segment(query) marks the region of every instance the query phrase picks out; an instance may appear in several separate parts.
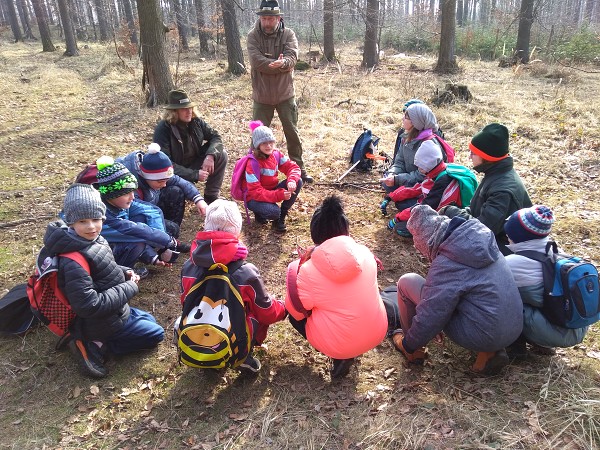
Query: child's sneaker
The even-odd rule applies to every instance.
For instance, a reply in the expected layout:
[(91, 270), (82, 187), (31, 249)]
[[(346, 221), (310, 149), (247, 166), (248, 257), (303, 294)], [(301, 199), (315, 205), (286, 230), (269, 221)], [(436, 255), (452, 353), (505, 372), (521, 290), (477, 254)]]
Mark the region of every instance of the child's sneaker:
[(68, 344), (70, 351), (78, 362), (83, 373), (94, 378), (104, 378), (108, 373), (107, 369), (103, 366), (101, 362), (97, 360), (97, 356), (94, 356), (96, 352), (92, 350), (90, 352), (84, 341), (77, 339), (73, 339)]
[(261, 368), (261, 364), (259, 360), (250, 354), (249, 354), (246, 359), (239, 367), (243, 369), (247, 369), (253, 373), (257, 373), (259, 372)]
[(398, 235), (402, 237), (411, 238), (413, 237), (411, 233), (408, 230), (400, 228), (397, 227), (395, 230)]

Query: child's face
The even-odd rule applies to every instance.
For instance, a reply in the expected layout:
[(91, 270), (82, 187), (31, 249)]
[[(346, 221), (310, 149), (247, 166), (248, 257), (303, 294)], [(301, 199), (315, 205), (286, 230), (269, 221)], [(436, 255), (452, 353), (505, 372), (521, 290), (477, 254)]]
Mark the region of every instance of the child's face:
[(404, 129), (404, 130), (408, 132), (413, 129), (413, 125), (408, 115), (408, 113), (405, 113), (402, 122), (402, 126)]
[(268, 156), (272, 154), (275, 148), (275, 142), (273, 141), (269, 141), (261, 144), (260, 143), (259, 149), (262, 153)]
[(165, 178), (167, 179), (155, 180), (146, 180), (146, 181), (151, 189), (155, 190), (159, 190), (165, 187), (169, 179), (170, 178)]
[(71, 226), (79, 237), (92, 241), (96, 239), (99, 236), (102, 229), (102, 219), (82, 219), (71, 225)]
[(120, 209), (129, 209), (134, 199), (134, 195), (133, 191), (129, 193), (112, 199), (107, 200), (110, 204)]
[(476, 154), (472, 152), (470, 154), (471, 162), (472, 160), (473, 167), (476, 167), (484, 163), (485, 162), (483, 158)]

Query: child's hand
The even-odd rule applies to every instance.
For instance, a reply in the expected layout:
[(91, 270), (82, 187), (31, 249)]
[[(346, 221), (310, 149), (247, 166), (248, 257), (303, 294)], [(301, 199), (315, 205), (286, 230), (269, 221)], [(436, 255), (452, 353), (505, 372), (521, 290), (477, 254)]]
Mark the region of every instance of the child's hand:
[(394, 175), (392, 174), (384, 178), (381, 178), (379, 181), (387, 186), (393, 186), (394, 184)]
[(133, 270), (127, 270), (125, 273), (125, 277), (127, 281), (134, 281), (137, 285), (140, 279), (140, 276), (136, 274)]
[(207, 205), (206, 201), (202, 200), (200, 201), (198, 201), (195, 205), (200, 215), (205, 216), (206, 212)]
[(287, 188), (290, 193), (292, 193), (296, 190), (297, 186), (296, 182), (292, 181), (289, 181), (287, 184)]
[(293, 193), (288, 190), (284, 191), (284, 200), (289, 200), (291, 198), (292, 194)]
[(201, 170), (198, 171), (198, 180), (199, 182), (203, 182), (206, 181), (209, 175), (209, 172), (201, 169)]

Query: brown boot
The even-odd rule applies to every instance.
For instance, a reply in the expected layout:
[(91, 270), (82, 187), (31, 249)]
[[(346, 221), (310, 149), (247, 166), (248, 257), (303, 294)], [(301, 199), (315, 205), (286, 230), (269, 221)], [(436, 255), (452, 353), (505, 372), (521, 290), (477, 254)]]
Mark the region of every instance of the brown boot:
[(426, 346), (416, 349), (412, 354), (405, 350), (403, 343), (404, 336), (402, 332), (396, 333), (392, 336), (393, 343), (397, 351), (401, 352), (405, 356), (409, 363), (419, 365), (423, 365), (425, 360), (428, 355)]
[(509, 363), (509, 358), (504, 348), (496, 352), (478, 352), (476, 360), (471, 369), (472, 372), (483, 375), (489, 376), (496, 375)]

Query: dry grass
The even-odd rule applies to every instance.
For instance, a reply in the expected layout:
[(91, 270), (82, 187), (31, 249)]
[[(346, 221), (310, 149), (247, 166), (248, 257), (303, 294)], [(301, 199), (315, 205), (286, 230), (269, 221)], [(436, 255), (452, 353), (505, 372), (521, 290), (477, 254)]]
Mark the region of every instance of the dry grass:
[[(264, 367), (256, 380), (233, 372), (203, 373), (176, 365), (175, 350), (166, 342), (156, 351), (109, 361), (110, 377), (97, 383), (80, 376), (68, 354), (52, 352), (54, 338), (44, 329), (22, 338), (0, 339), (0, 448), (258, 449), (271, 448), (335, 449), (534, 448), (594, 449), (599, 447), (599, 328), (595, 325), (582, 346), (514, 365), (495, 379), (473, 378), (467, 370), (472, 354), (452, 344), (431, 349), (432, 356), (424, 369), (409, 369), (387, 341), (363, 356), (346, 380), (330, 383), (327, 358), (313, 350), (286, 322), (272, 327), (266, 349), (258, 353)], [(470, 137), (489, 121), (503, 121), (511, 131), (511, 151), (534, 200), (552, 205), (557, 216), (556, 237), (564, 248), (600, 262), (598, 176), (600, 169), (598, 114), (599, 76), (540, 64), (501, 70), (492, 63), (462, 61), (463, 71), (449, 79), (431, 74), (432, 58), (420, 57), (385, 61), (377, 71), (367, 74), (359, 69), (360, 54), (352, 47), (342, 49), (341, 64), (295, 73), (307, 167), (319, 182), (305, 189), (290, 219), (290, 231), (282, 238), (252, 224), (244, 233), (252, 261), (260, 267), (269, 290), (280, 297), (284, 294), (283, 270), (295, 256), (296, 245), (309, 245), (308, 222), (314, 208), (327, 193), (337, 192), (344, 198), (355, 238), (369, 246), (386, 265), (378, 280), (383, 288), (408, 271), (426, 272), (426, 267), (409, 242), (390, 236), (377, 207), (381, 194), (375, 190), (330, 185), (347, 169), (348, 152), (365, 124), (381, 137), (380, 149), (391, 152), (404, 100), (414, 97), (428, 99), (449, 80), (469, 85), (474, 102), (434, 109), (449, 141), (458, 149), (458, 161), (468, 163), (466, 149)], [(49, 217), (59, 210), (64, 190), (84, 164), (103, 154), (118, 156), (149, 143), (160, 110), (145, 110), (139, 82), (141, 69), (135, 60), (126, 61), (133, 74), (121, 66), (111, 47), (91, 44), (77, 59), (39, 53), (37, 47), (0, 41), (1, 86), (0, 109), (0, 145), (3, 163), (0, 167), (0, 224), (31, 218), (30, 222), (0, 228), (0, 288), (8, 288), (28, 277)], [(221, 132), (232, 161), (246, 151), (249, 135), (246, 125), (251, 113), (249, 76), (230, 77), (216, 61), (199, 62), (192, 52), (183, 56), (177, 71), (179, 83), (197, 101), (206, 120)], [(154, 313), (169, 334), (178, 309), (178, 266), (168, 270), (156, 268), (133, 303)], [(189, 240), (200, 226), (200, 220), (190, 209), (182, 227)], [(375, 182), (377, 174), (349, 174), (348, 182)], [(282, 140), (282, 131), (275, 121), (276, 135)]]

